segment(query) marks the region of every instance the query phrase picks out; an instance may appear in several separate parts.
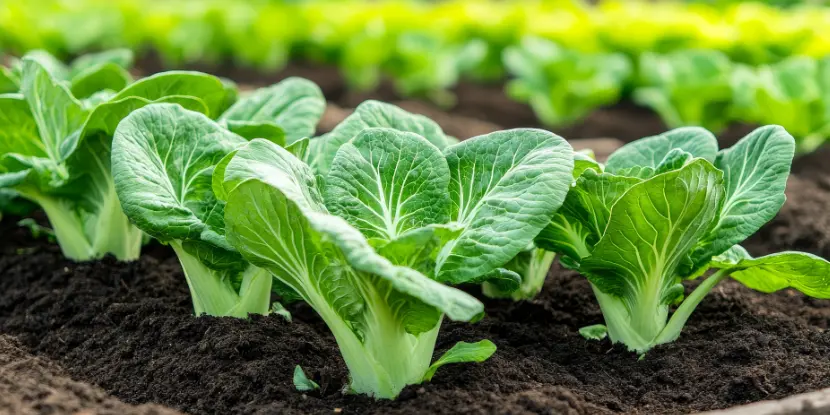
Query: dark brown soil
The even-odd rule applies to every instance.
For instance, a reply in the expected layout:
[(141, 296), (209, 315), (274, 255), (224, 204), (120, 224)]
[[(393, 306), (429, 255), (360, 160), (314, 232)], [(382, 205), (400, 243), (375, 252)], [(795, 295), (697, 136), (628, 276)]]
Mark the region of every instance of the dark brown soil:
[[(187, 288), (177, 260), (165, 246), (152, 245), (136, 263), (122, 264), (111, 259), (78, 265), (62, 259), (58, 248), (34, 239), (7, 219), (0, 224), (3, 237), (0, 250), (0, 332), (12, 334), (33, 353), (58, 362), (73, 379), (98, 385), (117, 398), (132, 404), (156, 403), (190, 413), (380, 413), (541, 413), (564, 414), (642, 413), (680, 413), (721, 408), (830, 387), (830, 301), (813, 300), (790, 291), (769, 295), (758, 294), (730, 281), (720, 284), (700, 306), (677, 342), (651, 350), (644, 360), (606, 342), (585, 341), (576, 332), (579, 327), (603, 321), (585, 279), (555, 266), (542, 294), (535, 301), (518, 303), (487, 300), (488, 317), (476, 325), (445, 323), (437, 345), (440, 352), (460, 340), (492, 339), (500, 350), (483, 364), (443, 367), (432, 383), (407, 388), (398, 401), (390, 402), (340, 394), (348, 377), (331, 334), (307, 306), (292, 306), (292, 324), (277, 315), (246, 320), (192, 317)], [(789, 201), (783, 212), (748, 245), (754, 253), (792, 247), (827, 256), (830, 227), (825, 208), (830, 205), (830, 192), (813, 181), (794, 177), (788, 189)], [(295, 364), (300, 364), (322, 387), (322, 391), (304, 395), (293, 388), (291, 376)]]
[(129, 415), (175, 415), (179, 412), (156, 405), (146, 405), (134, 406), (126, 404), (106, 394), (102, 389), (69, 379), (58, 365), (42, 358), (32, 356), (14, 339), (8, 336), (0, 336), (0, 413), (24, 415), (39, 414)]

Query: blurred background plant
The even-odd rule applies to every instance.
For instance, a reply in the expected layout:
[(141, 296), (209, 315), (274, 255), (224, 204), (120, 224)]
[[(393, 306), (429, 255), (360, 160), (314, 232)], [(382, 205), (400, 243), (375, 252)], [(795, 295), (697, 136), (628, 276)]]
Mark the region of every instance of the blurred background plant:
[[(292, 61), (338, 66), (350, 89), (369, 92), (387, 79), (400, 96), (425, 98), (445, 108), (455, 105), (454, 87), (462, 81), (500, 84), (507, 78), (507, 91), (513, 99), (530, 104), (543, 124), (552, 127), (574, 124), (599, 107), (630, 99), (657, 112), (668, 126), (701, 125), (718, 131), (733, 122), (781, 123), (799, 138), (801, 151), (809, 151), (829, 137), (823, 59), (830, 54), (830, 10), (826, 1), (784, 0), (762, 2), (727, 0), (667, 1), (605, 0), (586, 2), (575, 0), (456, 0), (434, 1), (400, 0), (236, 0), (6, 0), (0, 3), (0, 51), (16, 57), (30, 50), (43, 49), (66, 59), (91, 51), (124, 46), (136, 52), (140, 62), (156, 58), (168, 69), (192, 64), (250, 68), (267, 73), (279, 71)], [(8, 90), (7, 73), (0, 73), (0, 89)]]

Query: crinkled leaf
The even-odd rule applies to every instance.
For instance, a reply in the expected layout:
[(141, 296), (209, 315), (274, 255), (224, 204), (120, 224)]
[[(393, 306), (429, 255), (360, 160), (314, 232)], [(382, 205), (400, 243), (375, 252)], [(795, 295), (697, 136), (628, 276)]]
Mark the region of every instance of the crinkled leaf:
[[(359, 231), (340, 218), (327, 213), (322, 205), (317, 191), (298, 188), (313, 186), (314, 175), (307, 166), (284, 149), (262, 140), (254, 140), (238, 152), (226, 169), (226, 189), (230, 189), (226, 217), (229, 228), (229, 239), (250, 262), (266, 267), (309, 301), (319, 283), (313, 282), (329, 280), (332, 272), (343, 273), (345, 282), (335, 292), (322, 292), (332, 304), (331, 296), (357, 295), (357, 284), (370, 284), (380, 291), (396, 292), (395, 302), (406, 296), (406, 302), (423, 303), (442, 311), (453, 319), (469, 320), (479, 314), (483, 307), (477, 300), (459, 291), (433, 281), (412, 269), (395, 265), (376, 253)], [(408, 307), (394, 307), (402, 317), (406, 315)], [(420, 331), (433, 326), (438, 320), (433, 320), (429, 327), (419, 326)], [(341, 312), (337, 313), (342, 317), (348, 317)]]
[(272, 123), (282, 128), (285, 132), (285, 142), (290, 144), (300, 139), (313, 136), (316, 126), (325, 110), (326, 104), (325, 98), (317, 85), (308, 80), (300, 78), (289, 78), (270, 87), (260, 89), (234, 103), (220, 118), (221, 122), (236, 121), (246, 121), (266, 123)]
[(326, 206), (333, 213), (345, 219), (359, 230), (368, 238), (394, 239), (410, 230), (433, 224), (442, 224), (448, 222), (450, 204), (447, 189), (449, 181), (449, 170), (443, 154), (427, 140), (416, 134), (385, 128), (370, 128), (362, 131), (351, 141), (341, 146), (333, 161), (326, 181), (325, 194)]
[(286, 139), (285, 132), (280, 126), (272, 122), (260, 121), (241, 121), (232, 120), (225, 122), (228, 130), (249, 140), (257, 138), (262, 138), (275, 143), (284, 147)]
[(687, 152), (695, 157), (702, 158), (710, 162), (714, 162), (718, 149), (717, 140), (711, 132), (699, 127), (685, 127), (672, 130), (659, 135), (645, 138), (627, 144), (610, 155), (605, 167), (605, 172), (621, 175), (625, 169), (650, 167), (656, 169), (669, 153), (674, 149), (679, 149)]
[(744, 138), (731, 148), (719, 152), (714, 165), (724, 172), (724, 181), (726, 189), (726, 199), (715, 229), (709, 233), (692, 255), (695, 268), (705, 264), (714, 256), (722, 253), (734, 245), (740, 243), (753, 234), (776, 215), (786, 200), (785, 190), (795, 149), (794, 139), (780, 126), (767, 126), (756, 130)]
[(224, 241), (223, 204), (216, 199), (211, 187), (213, 169), (223, 157), (247, 141), (232, 133), (201, 114), (184, 109), (176, 104), (153, 104), (133, 111), (117, 126), (113, 141), (112, 172), (117, 193), (125, 213), (139, 228), (161, 241), (182, 240), (204, 241), (230, 251), (231, 247)]
[(326, 174), (340, 146), (351, 140), (365, 129), (378, 127), (383, 128), (390, 128), (401, 131), (415, 133), (425, 138), (439, 149), (443, 149), (447, 144), (446, 136), (438, 125), (433, 121), (426, 117), (409, 113), (393, 105), (371, 100), (359, 105), (352, 114), (339, 124), (329, 133), (311, 141), (309, 163), (319, 174)]
[(438, 259), (436, 274), (441, 280), (459, 283), (478, 277), (504, 264), (527, 247), (546, 225), (564, 200), (572, 181), (573, 163), (573, 150), (565, 140), (547, 131), (531, 129), (514, 129), (471, 138), (444, 150), (450, 170), (449, 192), (452, 205), (451, 218), (463, 228), (461, 235), (444, 247)]
[(171, 96), (183, 96), (196, 97), (205, 103), (207, 114), (210, 118), (218, 117), (224, 107), (227, 93), (225, 86), (219, 78), (204, 73), (188, 71), (166, 71), (139, 80), (120, 91), (112, 100), (118, 100), (129, 97), (139, 97), (152, 101)]
[(591, 282), (604, 293), (636, 301), (648, 301), (649, 294), (661, 296), (677, 283), (676, 270), (685, 256), (710, 229), (723, 202), (724, 196), (722, 173), (705, 160), (697, 160), (678, 170), (663, 174), (635, 185), (614, 204), (606, 230), (590, 256), (582, 261), (580, 271), (586, 274)]

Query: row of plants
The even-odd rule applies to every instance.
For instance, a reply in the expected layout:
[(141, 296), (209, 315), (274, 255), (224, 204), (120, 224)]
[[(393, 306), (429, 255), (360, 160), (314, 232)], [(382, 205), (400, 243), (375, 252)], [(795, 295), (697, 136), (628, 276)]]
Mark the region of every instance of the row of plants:
[(506, 66), (515, 78), (508, 83), (506, 92), (513, 98), (530, 105), (543, 123), (550, 126), (560, 126), (577, 122), (599, 107), (616, 103), (625, 96), (655, 111), (669, 127), (700, 126), (719, 133), (732, 123), (775, 124), (784, 126), (796, 139), (798, 152), (812, 152), (830, 138), (830, 59), (795, 56), (776, 63), (754, 67), (734, 62), (722, 52), (705, 49), (682, 50), (666, 54), (646, 52), (634, 63), (621, 53), (586, 54), (563, 48), (556, 43), (539, 38), (525, 38), (520, 45), (506, 49), (504, 58)]
[[(656, 110), (670, 128), (695, 124), (717, 132), (733, 122), (782, 125), (797, 138), (799, 152), (812, 151), (830, 136), (825, 57), (830, 49), (830, 38), (820, 29), (830, 22), (830, 8), (807, 5), (786, 10), (756, 3), (720, 5), (603, 1), (594, 7), (571, 1), (512, 2), (454, 1), (427, 4), (413, 1), (264, 3), (253, 1), (233, 2), (166, 2), (85, 0), (71, 4), (10, 1), (0, 5), (0, 49), (23, 51), (39, 47), (68, 56), (89, 49), (117, 46), (158, 51), (172, 66), (186, 62), (219, 62), (229, 57), (241, 64), (274, 71), (293, 57), (339, 65), (353, 89), (373, 89), (384, 75), (392, 78), (400, 94), (425, 96), (440, 104), (451, 104), (455, 98), (449, 91), (463, 76), (485, 81), (511, 76), (507, 91), (512, 98), (530, 104), (542, 122), (554, 128), (576, 122), (596, 108), (628, 98)], [(0, 71), (0, 91), (15, 89), (7, 72)]]
[[(233, 84), (202, 72), (166, 71), (117, 88), (105, 67), (123, 64), (119, 52), (107, 52), (65, 66), (41, 53), (24, 56), (17, 69), (20, 91), (0, 95), (0, 186), (42, 207), (64, 254), (72, 260), (92, 260), (111, 254), (124, 261), (137, 258), (146, 235), (170, 246), (178, 257), (190, 290), (195, 314), (243, 318), (272, 311), (272, 292), (285, 301), (306, 301), (330, 328), (350, 373), (349, 391), (393, 400), (405, 386), (430, 380), (443, 364), (484, 361), (497, 350), (492, 341), (460, 342), (433, 362), (436, 339), (443, 319), (474, 322), (486, 317), (481, 302), (453, 285), (482, 283), (486, 294), (519, 300), (536, 296), (555, 257), (590, 280), (606, 324), (582, 328), (583, 336), (621, 343), (640, 354), (677, 338), (694, 309), (718, 283), (730, 277), (761, 293), (793, 288), (813, 297), (830, 298), (830, 262), (806, 253), (784, 252), (753, 259), (739, 244), (775, 216), (785, 201), (784, 191), (795, 151), (795, 139), (779, 126), (760, 127), (729, 149), (719, 149), (715, 135), (700, 127), (681, 128), (629, 143), (600, 164), (587, 152), (574, 152), (566, 140), (545, 130), (513, 128), (457, 142), (431, 120), (382, 102), (366, 101), (330, 133), (313, 137), (326, 103), (317, 85), (295, 77), (240, 97)], [(301, 391), (316, 387), (297, 366), (294, 382)], [(76, 96), (74, 73), (84, 73), (85, 98)], [(703, 279), (687, 296), (682, 282)]]
[(135, 0), (82, 0), (69, 2), (9, 0), (0, 5), (0, 48), (19, 54), (35, 49), (44, 49), (62, 56), (115, 47), (127, 47), (137, 51), (156, 50), (171, 66), (189, 62), (222, 62), (226, 60), (266, 70), (276, 70), (292, 59), (307, 59), (340, 66), (353, 87), (372, 88), (384, 74), (394, 79), (401, 92), (439, 94), (456, 83), (460, 76), (489, 80), (503, 77), (502, 50), (528, 36), (541, 37), (578, 52), (618, 52), (634, 58), (647, 51), (662, 53), (688, 49), (711, 49), (721, 51), (737, 62), (753, 64), (772, 63), (793, 55), (823, 57), (830, 54), (830, 38), (823, 29), (830, 21), (830, 10), (814, 4), (784, 10), (762, 2), (739, 2), (724, 4), (607, 0), (592, 4), (576, 0), (501, 1), (489, 0), (457, 0), (425, 2), (411, 0), (270, 2), (261, 0), (178, 2)]

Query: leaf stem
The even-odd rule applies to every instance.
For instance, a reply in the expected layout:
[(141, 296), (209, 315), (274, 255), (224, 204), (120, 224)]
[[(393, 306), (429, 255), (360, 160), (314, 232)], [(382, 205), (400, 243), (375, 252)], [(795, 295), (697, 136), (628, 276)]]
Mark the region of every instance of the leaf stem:
[(702, 282), (682, 303), (671, 317), (668, 323), (654, 341), (654, 345), (668, 343), (677, 339), (691, 314), (702, 300), (717, 284), (728, 276), (732, 271), (731, 267), (730, 269), (721, 269)]

